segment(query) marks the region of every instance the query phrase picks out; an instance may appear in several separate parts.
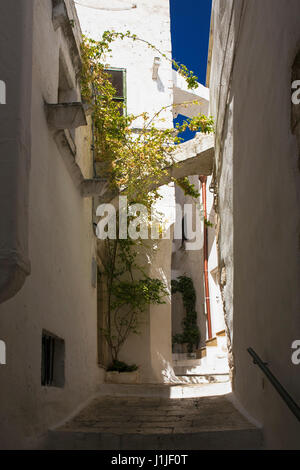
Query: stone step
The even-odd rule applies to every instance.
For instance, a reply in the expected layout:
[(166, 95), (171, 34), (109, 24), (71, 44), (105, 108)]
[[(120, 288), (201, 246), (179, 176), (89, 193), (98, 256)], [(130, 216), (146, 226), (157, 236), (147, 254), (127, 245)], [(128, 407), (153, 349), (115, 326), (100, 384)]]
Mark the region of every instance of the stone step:
[(226, 337), (226, 333), (224, 328), (223, 330), (217, 332), (216, 335), (218, 337)]
[(221, 349), (220, 347), (216, 346), (211, 346), (206, 348), (206, 356), (202, 359), (208, 358), (223, 357), (227, 357), (227, 356), (226, 352)]
[(178, 375), (177, 373), (177, 378), (184, 383), (195, 384), (200, 383), (198, 384), (203, 384), (222, 383), (229, 382), (230, 378), (228, 373), (210, 373), (206, 374), (194, 374)]
[(224, 360), (225, 361), (215, 361), (215, 363), (211, 365), (209, 363), (198, 365), (193, 365), (183, 366), (179, 365), (174, 366), (174, 372), (176, 376), (181, 375), (187, 375), (220, 374), (228, 374), (229, 372), (228, 362)]
[(227, 344), (227, 337), (225, 336), (217, 336), (217, 342), (218, 348), (221, 352), (222, 351), (227, 354), (228, 353)]
[(194, 353), (172, 353), (172, 357), (173, 361), (182, 360), (190, 360), (197, 359), (197, 354), (196, 352)]
[(191, 359), (173, 360), (173, 366), (200, 366), (204, 364), (209, 361), (222, 360), (228, 361), (227, 360), (227, 354), (222, 352), (216, 348), (210, 348), (210, 350), (207, 356), (201, 358), (195, 359)]
[(205, 341), (206, 347), (217, 347), (218, 343), (218, 341), (217, 337), (214, 337)]
[(228, 396), (215, 396), (190, 399), (179, 399), (128, 397), (106, 397), (100, 396), (94, 400), (75, 417), (57, 429), (50, 431), (40, 446), (41, 449), (86, 450), (183, 450), (262, 449), (262, 431), (247, 420), (235, 407)]
[(174, 376), (174, 383), (170, 384), (127, 384), (129, 385), (110, 384), (106, 383), (101, 385), (99, 395), (103, 396), (120, 397), (163, 398), (169, 399), (192, 398), (223, 395), (231, 392), (231, 382), (221, 383), (200, 383), (192, 384), (183, 383), (178, 377)]
[(181, 366), (201, 366), (202, 360), (200, 359), (186, 359), (182, 360), (173, 360), (173, 365), (174, 367)]
[[(217, 354), (227, 355), (228, 354), (227, 343), (227, 339), (226, 335), (225, 330), (220, 330), (222, 331), (217, 332), (215, 336), (214, 337), (210, 339), (205, 341), (206, 346), (204, 347), (199, 348), (195, 353), (197, 359), (201, 359), (207, 356), (213, 356)], [(177, 358), (173, 357), (173, 359), (182, 359), (179, 357)]]
[(181, 432), (172, 433), (167, 427), (164, 432), (155, 432), (147, 434), (139, 432), (127, 434), (120, 430), (118, 434), (113, 432), (87, 431), (82, 432), (78, 431), (68, 432), (61, 431), (53, 432), (49, 432), (47, 442), (43, 450), (153, 450), (168, 450), (172, 451), (177, 450), (262, 450), (262, 435), (261, 431), (257, 429), (219, 430), (196, 432), (191, 433), (189, 429)]

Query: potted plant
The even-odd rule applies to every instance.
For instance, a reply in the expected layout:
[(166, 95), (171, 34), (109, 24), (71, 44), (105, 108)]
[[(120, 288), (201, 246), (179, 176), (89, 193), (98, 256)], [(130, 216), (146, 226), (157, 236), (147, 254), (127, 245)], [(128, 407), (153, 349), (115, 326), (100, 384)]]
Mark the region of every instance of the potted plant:
[(129, 365), (124, 362), (118, 360), (114, 360), (111, 365), (107, 368), (106, 377), (106, 383), (128, 384), (132, 384), (139, 383), (139, 379), (140, 379), (138, 367), (136, 364)]
[(107, 312), (105, 316), (105, 325), (101, 330), (108, 346), (111, 361), (106, 373), (106, 381), (112, 383), (137, 383), (139, 379), (139, 372), (137, 364), (129, 365), (119, 360), (121, 348), (131, 334), (139, 334), (139, 327), (143, 318), (143, 314), (150, 304), (165, 304), (164, 298), (168, 293), (165, 283), (157, 278), (150, 278), (138, 264), (136, 259), (140, 253), (138, 243), (130, 239), (122, 239), (116, 238), (115, 240), (105, 239), (105, 248), (102, 252), (102, 257), (105, 275), (107, 302)]

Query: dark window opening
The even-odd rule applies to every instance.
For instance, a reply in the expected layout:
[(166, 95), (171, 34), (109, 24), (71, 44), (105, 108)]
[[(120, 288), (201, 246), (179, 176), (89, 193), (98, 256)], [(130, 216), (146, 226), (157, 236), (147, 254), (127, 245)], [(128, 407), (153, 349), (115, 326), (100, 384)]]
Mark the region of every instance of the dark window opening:
[(186, 241), (188, 240), (186, 236), (187, 229), (186, 224), (186, 219), (184, 216), (182, 219), (182, 234), (181, 247), (183, 247), (185, 242)]
[(126, 70), (124, 69), (119, 69), (109, 68), (111, 69), (106, 69), (106, 71), (108, 75), (109, 80), (116, 91), (115, 97), (114, 97), (113, 101), (120, 103), (120, 112), (122, 116), (126, 111)]
[(42, 386), (46, 386), (63, 387), (65, 382), (64, 373), (65, 351), (65, 341), (47, 332), (42, 332), (42, 353), (41, 376), (41, 382)]

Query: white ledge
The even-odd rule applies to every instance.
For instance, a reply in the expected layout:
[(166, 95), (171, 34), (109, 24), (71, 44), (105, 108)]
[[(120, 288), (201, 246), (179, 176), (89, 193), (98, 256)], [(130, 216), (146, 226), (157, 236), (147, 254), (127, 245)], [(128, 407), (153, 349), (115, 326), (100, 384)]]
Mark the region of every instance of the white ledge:
[(85, 179), (79, 166), (75, 159), (76, 155), (76, 148), (67, 130), (58, 130), (54, 135), (54, 139), (61, 155), (64, 161), (73, 181), (75, 186), (83, 197), (91, 197), (94, 195), (99, 195), (100, 197), (104, 194), (108, 194), (108, 181), (102, 178), (89, 179)]
[[(213, 170), (214, 152), (214, 135), (206, 135), (198, 133), (195, 138), (176, 147), (172, 156), (175, 163), (166, 168), (167, 172), (160, 181), (154, 184), (149, 188), (153, 190), (159, 187), (170, 183), (174, 178), (177, 179), (193, 175), (211, 175)], [(107, 179), (99, 177), (89, 179), (85, 179), (78, 164), (75, 162), (76, 148), (74, 148), (66, 130), (59, 130), (55, 133), (54, 138), (72, 178), (82, 197), (98, 197), (98, 203), (106, 203), (113, 202), (119, 194), (111, 189), (110, 185)]]
[[(174, 103), (176, 105), (173, 110), (173, 115), (175, 118), (179, 114), (191, 118), (199, 114), (208, 115), (209, 109), (209, 89), (199, 83), (196, 89), (189, 89), (186, 80), (177, 72), (174, 69), (172, 72), (173, 83), (173, 87)], [(182, 105), (178, 106), (181, 103), (194, 101), (197, 100), (198, 104)]]
[(53, 128), (57, 130), (70, 129), (74, 129), (82, 126), (86, 126), (87, 122), (83, 104), (80, 102), (75, 102), (71, 103), (67, 103), (51, 104), (45, 103), (48, 124)]
[(52, 0), (52, 19), (53, 25), (55, 32), (58, 28), (62, 28), (64, 34), (68, 44), (76, 74), (78, 77), (81, 69), (81, 53), (80, 46), (82, 33), (81, 32), (80, 26), (75, 7), (73, 0)]

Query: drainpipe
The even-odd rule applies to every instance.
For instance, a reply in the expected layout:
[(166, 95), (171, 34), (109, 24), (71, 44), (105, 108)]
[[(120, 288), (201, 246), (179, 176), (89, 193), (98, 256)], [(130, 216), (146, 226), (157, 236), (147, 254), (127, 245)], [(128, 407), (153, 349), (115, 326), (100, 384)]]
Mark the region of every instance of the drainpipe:
[(30, 270), (30, 263), (28, 257), (28, 201), (29, 179), (31, 147), (31, 100), (32, 78), (32, 47), (33, 25), (33, 0), (10, 0), (0, 2), (0, 78), (5, 84), (6, 91), (5, 104), (0, 104), (0, 212), (1, 216), (0, 229), (0, 303), (12, 297), (21, 289)]
[(204, 269), (204, 273), (205, 295), (206, 307), (208, 327), (208, 339), (212, 339), (212, 329), (211, 318), (210, 299), (209, 287), (208, 274), (208, 228), (206, 223), (207, 219), (207, 211), (206, 190), (207, 176), (198, 176), (202, 186), (202, 198), (204, 214), (204, 243), (203, 247)]

